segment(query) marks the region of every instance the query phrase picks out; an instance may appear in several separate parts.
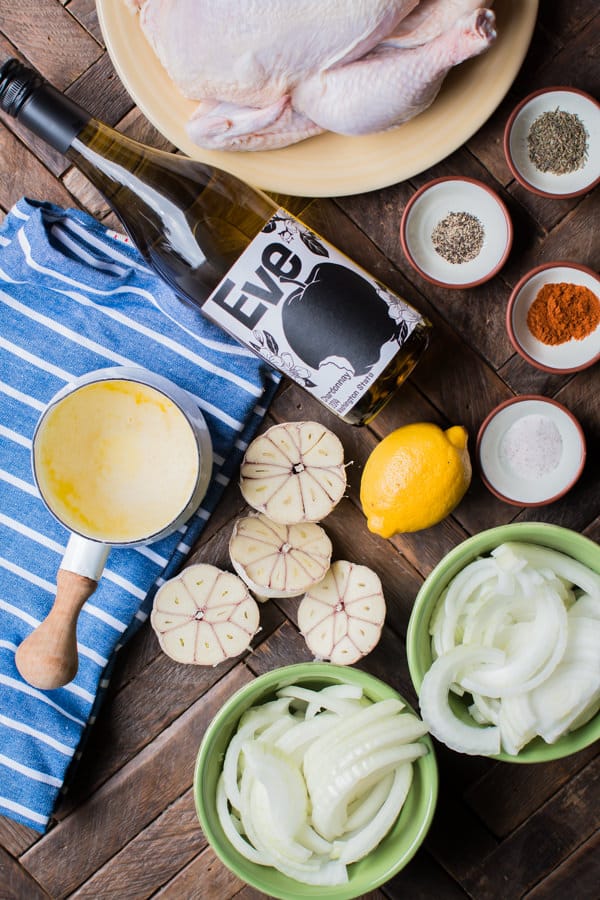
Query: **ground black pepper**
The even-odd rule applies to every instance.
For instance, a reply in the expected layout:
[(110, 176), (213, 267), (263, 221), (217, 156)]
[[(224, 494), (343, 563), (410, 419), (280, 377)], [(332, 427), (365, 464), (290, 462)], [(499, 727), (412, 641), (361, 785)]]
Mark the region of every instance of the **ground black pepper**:
[(431, 237), (434, 250), (448, 262), (455, 264), (463, 263), (472, 260), (478, 255), (482, 248), (484, 240), (484, 229), (480, 221), (472, 214), (465, 212), (451, 212), (438, 223), (433, 230)]
[(532, 124), (527, 137), (529, 158), (538, 171), (557, 175), (571, 173), (583, 167), (587, 158), (588, 150), (588, 135), (584, 125), (577, 115), (558, 109), (545, 112), (536, 118)]

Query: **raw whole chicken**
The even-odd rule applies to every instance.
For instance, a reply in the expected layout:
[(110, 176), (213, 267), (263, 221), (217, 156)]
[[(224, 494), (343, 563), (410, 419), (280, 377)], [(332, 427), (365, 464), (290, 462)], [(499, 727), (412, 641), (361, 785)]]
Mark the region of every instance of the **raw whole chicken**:
[(223, 150), (262, 150), (282, 147), (327, 130), (353, 136), (394, 128), (426, 109), (434, 100), (449, 69), (484, 50), (495, 40), (494, 13), (480, 0), (298, 0), (124, 0), (139, 13), (142, 30), (170, 76), (184, 96), (201, 101), (186, 127), (192, 140), (205, 148)]

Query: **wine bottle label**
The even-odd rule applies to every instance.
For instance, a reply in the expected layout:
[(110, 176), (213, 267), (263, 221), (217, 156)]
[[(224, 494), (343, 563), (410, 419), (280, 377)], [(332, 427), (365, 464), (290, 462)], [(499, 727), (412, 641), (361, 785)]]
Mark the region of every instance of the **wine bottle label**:
[(339, 416), (352, 409), (394, 357), (422, 318), (419, 313), (332, 246), (284, 210), (279, 209), (239, 258), (202, 307), (204, 312), (240, 341), (262, 356), (274, 367), (298, 383)]

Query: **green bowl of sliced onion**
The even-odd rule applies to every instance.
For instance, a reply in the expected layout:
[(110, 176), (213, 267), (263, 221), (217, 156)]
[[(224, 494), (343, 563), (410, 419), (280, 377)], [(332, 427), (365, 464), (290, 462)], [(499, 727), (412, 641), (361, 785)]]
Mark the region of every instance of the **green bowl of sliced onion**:
[(407, 652), (410, 674), (419, 698), (421, 715), (434, 737), (454, 751), (521, 763), (546, 762), (572, 754), (600, 739), (600, 546), (587, 537), (563, 527), (545, 523), (523, 522), (492, 528), (471, 537), (449, 552), (427, 577), (416, 598), (407, 632)]
[(261, 892), (276, 898), (331, 898), (349, 900), (370, 892), (398, 873), (416, 853), (430, 827), (437, 799), (438, 775), (433, 745), (419, 717), (389, 685), (358, 669), (317, 662), (281, 667), (258, 677), (227, 700), (207, 728), (197, 756), (194, 777), (195, 806), (202, 829), (215, 854), (238, 877)]

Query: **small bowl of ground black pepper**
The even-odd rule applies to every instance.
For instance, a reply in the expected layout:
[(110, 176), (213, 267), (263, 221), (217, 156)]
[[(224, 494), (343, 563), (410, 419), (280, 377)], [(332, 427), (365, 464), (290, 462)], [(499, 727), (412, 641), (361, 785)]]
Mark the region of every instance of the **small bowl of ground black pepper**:
[(400, 237), (403, 250), (409, 262), (427, 281), (444, 287), (460, 289), (473, 287), (489, 280), (502, 268), (510, 252), (513, 235), (512, 223), (506, 206), (494, 191), (482, 182), (464, 177), (450, 177), (431, 180), (413, 195), (406, 206), (401, 220)]
[(519, 354), (536, 368), (549, 372), (569, 374), (587, 368), (600, 360), (600, 278), (591, 268), (575, 263), (558, 261), (539, 266), (524, 275), (511, 293), (507, 307), (506, 322), (509, 339)]
[(504, 150), (509, 167), (519, 183), (532, 192), (544, 197), (565, 198), (578, 196), (594, 188), (600, 182), (600, 104), (591, 96), (577, 89), (568, 87), (551, 87), (534, 92), (518, 104), (507, 121), (504, 136)]
[(586, 457), (586, 442), (581, 426), (573, 414), (557, 401), (539, 395), (525, 395), (510, 399), (492, 410), (480, 427), (476, 444), (476, 453), (482, 480), (488, 489), (498, 498), (512, 505), (531, 507), (546, 505), (559, 499), (572, 488), (582, 473)]

